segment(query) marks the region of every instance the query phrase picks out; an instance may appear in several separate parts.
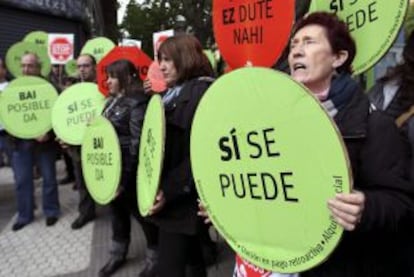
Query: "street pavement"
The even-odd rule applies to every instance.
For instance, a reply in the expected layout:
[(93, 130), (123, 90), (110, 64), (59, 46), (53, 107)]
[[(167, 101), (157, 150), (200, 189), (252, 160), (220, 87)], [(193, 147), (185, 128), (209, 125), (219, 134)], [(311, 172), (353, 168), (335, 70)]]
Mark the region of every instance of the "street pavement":
[[(108, 207), (99, 206), (97, 210), (98, 218), (79, 230), (73, 230), (69, 227), (77, 215), (78, 192), (72, 189), (72, 184), (59, 186), (59, 196), (62, 214), (55, 226), (46, 227), (45, 220), (41, 210), (41, 180), (36, 180), (35, 197), (37, 205), (34, 222), (14, 233), (11, 228), (16, 218), (16, 207), (14, 191), (14, 182), (12, 172), (9, 167), (1, 167), (0, 172), (0, 277), (81, 277), (98, 276), (99, 269), (103, 266), (109, 257), (109, 247), (111, 240), (110, 215)], [(146, 243), (140, 225), (133, 219), (131, 242), (126, 265), (112, 276), (116, 277), (137, 277), (144, 265)], [(233, 258), (231, 251), (222, 240), (218, 239), (219, 253), (217, 262), (208, 269), (208, 277), (217, 277), (232, 276)], [(64, 166), (62, 161), (57, 161), (58, 180), (64, 177)], [(212, 239), (217, 239), (217, 233)]]

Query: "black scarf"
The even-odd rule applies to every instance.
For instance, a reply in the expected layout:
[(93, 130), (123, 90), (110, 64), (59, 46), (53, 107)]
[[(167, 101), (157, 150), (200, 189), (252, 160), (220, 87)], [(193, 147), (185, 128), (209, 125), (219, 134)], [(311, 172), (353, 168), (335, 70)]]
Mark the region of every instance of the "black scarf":
[(357, 82), (351, 78), (349, 74), (345, 73), (341, 73), (341, 74), (333, 77), (327, 99), (321, 103), (332, 118), (349, 103), (352, 98), (357, 91), (359, 91), (359, 86)]

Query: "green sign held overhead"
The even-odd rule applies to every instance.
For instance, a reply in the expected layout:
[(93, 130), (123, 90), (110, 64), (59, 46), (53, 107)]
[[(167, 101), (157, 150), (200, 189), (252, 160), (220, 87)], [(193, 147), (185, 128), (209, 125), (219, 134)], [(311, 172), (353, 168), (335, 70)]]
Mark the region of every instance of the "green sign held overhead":
[[(346, 151), (339, 133), (334, 123), (317, 100), (302, 86), (283, 73), (263, 68), (244, 68), (224, 75), (213, 84), (204, 95), (197, 109), (192, 126), (191, 139), (191, 164), (198, 193), (214, 225), (229, 244), (241, 257), (262, 268), (272, 271), (283, 273), (301, 272), (322, 262), (333, 251), (341, 237), (342, 229), (331, 217), (326, 202), (340, 192), (349, 192), (351, 179)], [(228, 105), (236, 99), (238, 105)]]
[(95, 201), (100, 204), (107, 204), (114, 199), (119, 185), (121, 174), (121, 151), (117, 135), (112, 125), (106, 118), (99, 116), (87, 127), (83, 140), (81, 150), (81, 156), (82, 168), (86, 185), (90, 194)]
[(32, 53), (36, 54), (40, 61), (41, 71), (41, 76), (46, 76), (50, 73), (51, 67), (50, 60), (47, 53), (47, 49), (45, 46), (41, 46), (34, 43), (28, 42), (18, 42), (10, 47), (7, 52), (6, 57), (6, 63), (7, 67), (11, 74), (17, 77), (22, 76), (21, 61), (22, 56), (28, 53)]
[(53, 128), (57, 136), (63, 141), (69, 144), (76, 145), (80, 145), (82, 142), (86, 127), (91, 122), (99, 115), (100, 115), (104, 106), (105, 97), (99, 92), (96, 84), (92, 83), (80, 83), (72, 86), (62, 92), (59, 96), (52, 110), (52, 122)]
[(45, 134), (52, 128), (51, 117), (52, 108), (58, 96), (56, 89), (49, 83), (42, 78), (28, 76), (24, 77), (20, 77), (12, 81), (8, 87), (1, 93), (0, 104), (0, 117), (4, 126), (8, 133), (20, 138), (27, 139), (37, 138)]
[(43, 31), (34, 31), (29, 33), (24, 37), (23, 41), (26, 42), (34, 43), (41, 46), (47, 47), (48, 41), (48, 33), (47, 33)]
[(160, 95), (153, 95), (150, 101), (146, 111), (140, 142), (139, 160), (137, 178), (137, 197), (139, 210), (142, 216), (147, 216), (151, 207), (153, 206), (158, 190), (162, 168), (164, 153), (165, 129), (165, 117), (163, 104)]
[(81, 54), (89, 54), (95, 57), (97, 63), (108, 53), (115, 47), (115, 44), (109, 39), (105, 37), (99, 37), (92, 39), (88, 40), (84, 46), (81, 51)]
[(356, 43), (357, 47), (356, 55), (353, 64), (354, 74), (359, 74), (364, 72), (377, 63), (387, 52), (397, 37), (404, 20), (408, 5), (408, 0), (379, 0), (375, 1), (367, 0), (354, 0), (350, 1), (344, 0), (312, 0), (310, 8), (310, 12), (321, 11), (335, 12), (341, 19), (345, 21)]

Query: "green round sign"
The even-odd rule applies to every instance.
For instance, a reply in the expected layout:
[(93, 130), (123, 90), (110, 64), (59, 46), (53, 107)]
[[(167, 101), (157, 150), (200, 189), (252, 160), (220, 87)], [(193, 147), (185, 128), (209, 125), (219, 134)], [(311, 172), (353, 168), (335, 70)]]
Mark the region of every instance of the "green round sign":
[(42, 76), (46, 76), (50, 73), (51, 67), (50, 60), (48, 56), (46, 47), (38, 45), (34, 43), (28, 42), (18, 42), (10, 47), (7, 52), (6, 57), (6, 63), (7, 67), (11, 74), (17, 77), (22, 76), (21, 61), (22, 56), (28, 53), (32, 53), (36, 54), (39, 58), (41, 65), (41, 72)]
[(24, 37), (23, 41), (26, 42), (34, 43), (42, 46), (47, 47), (48, 41), (48, 33), (47, 33), (43, 31), (34, 31), (29, 33)]
[(335, 12), (341, 19), (345, 21), (356, 43), (357, 49), (356, 55), (353, 64), (354, 74), (359, 74), (369, 69), (385, 55), (397, 37), (404, 20), (408, 5), (408, 0), (395, 0), (391, 1), (387, 0), (370, 1), (354, 0), (350, 1), (342, 0), (313, 0), (310, 7), (310, 12), (321, 11)]
[(94, 118), (100, 115), (104, 106), (105, 97), (99, 92), (96, 84), (92, 83), (80, 83), (72, 86), (62, 92), (59, 96), (52, 110), (52, 125), (55, 132), (58, 137), (65, 142), (74, 145), (81, 145), (86, 128), (88, 123), (92, 122)]
[(81, 54), (89, 54), (95, 57), (97, 63), (111, 50), (115, 47), (115, 44), (109, 39), (105, 37), (99, 37), (92, 39), (88, 40), (84, 46), (81, 51)]
[(160, 95), (153, 95), (150, 101), (146, 111), (144, 122), (141, 134), (139, 156), (139, 160), (137, 176), (137, 190), (138, 208), (142, 216), (147, 216), (151, 207), (153, 206), (158, 190), (164, 155), (165, 129), (165, 117), (163, 104)]
[[(334, 197), (337, 192), (349, 192), (351, 179), (346, 151), (340, 135), (333, 122), (319, 103), (305, 88), (284, 74), (270, 69), (260, 68), (244, 68), (224, 75), (211, 86), (203, 97), (197, 109), (192, 126), (191, 139), (191, 164), (198, 193), (209, 214), (214, 225), (231, 246), (241, 257), (262, 268), (272, 271), (283, 273), (301, 272), (322, 262), (334, 249), (340, 239), (343, 230), (331, 217), (327, 205), (327, 200)], [(238, 105), (228, 105), (236, 99)]]
[(27, 76), (25, 77), (20, 77), (12, 81), (8, 87), (1, 93), (0, 108), (0, 116), (7, 132), (19, 138), (28, 139), (36, 138), (46, 133), (52, 128), (51, 117), (52, 108), (58, 96), (56, 89), (49, 83), (43, 79), (38, 77)]
[(68, 76), (72, 77), (76, 77), (78, 76), (77, 65), (76, 60), (69, 60), (65, 65), (65, 72), (66, 72)]
[(121, 151), (117, 135), (110, 121), (102, 116), (99, 116), (87, 127), (81, 147), (81, 160), (84, 177), (87, 188), (90, 194), (95, 201), (100, 204), (106, 204), (113, 200), (119, 185), (121, 174)]

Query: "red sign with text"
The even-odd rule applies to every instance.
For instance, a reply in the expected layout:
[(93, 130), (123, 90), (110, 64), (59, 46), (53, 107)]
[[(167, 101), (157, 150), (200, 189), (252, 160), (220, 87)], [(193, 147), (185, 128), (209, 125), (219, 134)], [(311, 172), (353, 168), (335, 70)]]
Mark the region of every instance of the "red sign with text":
[(288, 42), (290, 33), (294, 20), (294, 0), (250, 0), (240, 1), (214, 0), (213, 5), (213, 25), (216, 42), (223, 57), (230, 67), (234, 69), (246, 66), (257, 66), (270, 67), (276, 62)]

